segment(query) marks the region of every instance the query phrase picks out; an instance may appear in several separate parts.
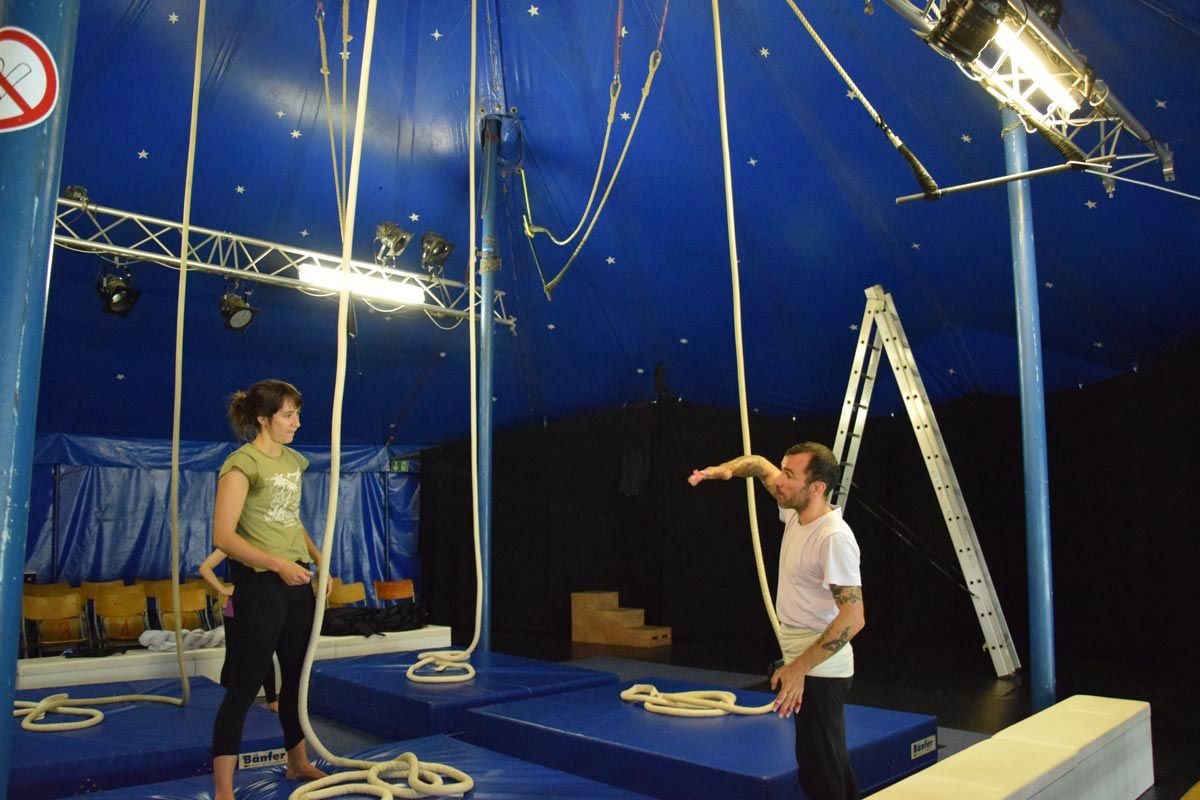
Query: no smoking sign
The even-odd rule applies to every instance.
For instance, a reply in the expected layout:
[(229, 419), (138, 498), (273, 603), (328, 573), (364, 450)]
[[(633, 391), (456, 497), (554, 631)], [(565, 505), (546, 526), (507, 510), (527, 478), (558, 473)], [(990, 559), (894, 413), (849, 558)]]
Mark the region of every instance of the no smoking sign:
[(38, 124), (46, 119), (55, 108), (59, 93), (59, 80), (56, 64), (50, 52), (43, 42), (27, 30), (11, 27), (0, 27), (0, 133), (24, 129)]

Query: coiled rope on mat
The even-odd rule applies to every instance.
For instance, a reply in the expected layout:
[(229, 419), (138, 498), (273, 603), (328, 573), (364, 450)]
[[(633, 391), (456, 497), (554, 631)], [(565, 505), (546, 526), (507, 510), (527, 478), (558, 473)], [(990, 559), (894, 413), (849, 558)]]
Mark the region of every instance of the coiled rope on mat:
[[(180, 537), (179, 532), (179, 454), (182, 384), (183, 334), (191, 206), (198, 121), (198, 110), (206, 8), (206, 0), (199, 0), (198, 22), (194, 62), (194, 75), (181, 233), (182, 239), (177, 304), (177, 314), (170, 496), (170, 516), (172, 565), (171, 590), (174, 607), (179, 608)], [(99, 724), (105, 716), (101, 711), (81, 705), (93, 706), (129, 702), (153, 702), (185, 707), (190, 698), (190, 686), (185, 666), (181, 613), (174, 613), (177, 663), (182, 697), (144, 694), (133, 694), (71, 700), (67, 693), (54, 694), (37, 701), (14, 700), (13, 718), (21, 718), (21, 729), (39, 732), (56, 732), (85, 729)], [(49, 713), (87, 717), (82, 721), (51, 723), (40, 722)]]
[(754, 707), (739, 706), (735, 692), (721, 690), (699, 690), (669, 693), (662, 693), (652, 684), (636, 684), (620, 693), (621, 700), (643, 703), (643, 707), (648, 711), (665, 715), (687, 717), (710, 717), (730, 715), (758, 715), (768, 713), (774, 709), (772, 703)]
[[(713, 25), (717, 75), (717, 89), (724, 175), (727, 227), (732, 286), (735, 344), (743, 450), (745, 455), (752, 455), (749, 429), (741, 317), (740, 288), (724, 81), (723, 74), (723, 55), (720, 26), (719, 0), (712, 0)], [(674, 716), (703, 717), (730, 714), (765, 714), (773, 710), (773, 704), (747, 708), (735, 705), (736, 696), (728, 692), (699, 691), (663, 694), (650, 684), (638, 684), (621, 693), (622, 700), (641, 702), (647, 711)], [(780, 625), (771, 601), (769, 587), (767, 583), (757, 520), (753, 478), (746, 478), (746, 486), (750, 529), (761, 593), (776, 637), (780, 640)]]
[[(335, 756), (321, 741), (312, 726), (308, 713), (308, 687), (324, 614), (324, 603), (321, 599), (316, 605), (311, 633), (302, 668), (299, 692), (299, 715), (303, 732), (317, 754), (334, 766), (351, 768), (351, 771), (330, 775), (299, 787), (289, 796), (289, 800), (316, 800), (353, 794), (369, 794), (386, 800), (462, 794), (473, 789), (474, 781), (465, 773), (447, 765), (419, 761), (413, 753), (405, 753), (384, 763)], [(324, 599), (329, 580), (340, 473), (341, 422), (344, 394), (347, 353), (348, 282), (344, 281), (339, 292), (337, 334), (337, 356), (332, 410), (329, 496), (318, 576), (317, 597)], [(377, 0), (368, 0), (362, 62), (342, 233), (342, 274), (348, 277), (350, 266), (375, 26)], [(476, 0), (472, 0), (471, 141), (472, 184), (471, 273), (474, 274), (474, 148), (476, 28)], [(405, 785), (389, 783), (389, 779), (401, 779)], [(472, 417), (472, 439), (474, 444), (475, 429)]]

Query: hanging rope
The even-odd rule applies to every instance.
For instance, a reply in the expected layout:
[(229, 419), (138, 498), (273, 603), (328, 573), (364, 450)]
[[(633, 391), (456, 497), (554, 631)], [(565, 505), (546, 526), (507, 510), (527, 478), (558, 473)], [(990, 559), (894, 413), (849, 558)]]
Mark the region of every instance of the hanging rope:
[[(719, 0), (712, 0), (714, 40), (716, 63), (718, 104), (724, 178), (727, 230), (732, 287), (736, 363), (739, 397), (739, 411), (744, 455), (752, 455), (749, 423), (741, 313), (740, 282), (728, 133), (722, 45), (719, 10)], [(766, 576), (758, 527), (753, 477), (745, 480), (751, 536), (761, 594), (782, 653), (782, 642), (780, 638), (780, 625), (771, 598)]]
[[(472, 641), (464, 651), (430, 651), (418, 653), (418, 661), (406, 669), (406, 677), (411, 681), (421, 683), (446, 683), (467, 681), (476, 674), (468, 660), (480, 641), (483, 604), (483, 583), (480, 522), (479, 518), (478, 433), (478, 382), (476, 325), (492, 324), (491, 320), (481, 320), (474, 310), (469, 318), (469, 368), (470, 438), (473, 537), (476, 587), (475, 623)], [(479, 144), (477, 97), (477, 21), (476, 0), (472, 0), (472, 30), (468, 142), (469, 186), (469, 235), (468, 288), (469, 308), (476, 308), (477, 218), (475, 147)], [(422, 671), (432, 667), (434, 675)], [(489, 180), (496, 180), (495, 176), (489, 175)]]
[[(656, 74), (662, 60), (662, 43), (670, 0), (665, 0), (655, 49), (651, 52), (646, 76), (638, 106), (624, 144), (603, 195), (579, 243), (566, 263), (548, 284), (543, 280), (543, 287), (548, 299), (552, 299), (552, 292), (580, 254), (603, 210), (618, 177), (638, 126)], [(616, 103), (616, 93), (620, 91), (619, 77), (615, 77), (610, 93), (611, 99), (604, 146), (593, 189), (593, 199), (604, 164)], [(535, 231), (524, 172), (520, 169), (526, 205), (526, 234), (531, 240)], [(555, 240), (556, 244), (565, 245), (578, 233), (578, 226), (572, 235), (563, 241)], [(620, 50), (619, 43), (614, 50), (618, 67)], [(538, 264), (539, 275), (543, 272), (539, 259)], [(619, 40), (621, 31), (619, 25), (616, 33)], [(582, 216), (587, 217), (587, 208)], [(592, 203), (589, 198), (589, 210)]]
[(331, 155), (334, 187), (337, 204), (339, 223), (339, 231), (344, 230), (344, 214), (343, 191), (339, 174), (339, 166), (336, 149), (332, 107), (332, 101), (329, 76), (330, 72), (327, 56), (327, 43), (324, 28), (325, 11), (323, 0), (318, 0), (315, 17), (317, 24), (321, 62), (321, 73), (323, 77), (325, 105)]
[(923, 193), (931, 198), (938, 190), (937, 183), (919, 160), (887, 124), (870, 103), (824, 42), (793, 0), (786, 1), (821, 51), (830, 62), (849, 88), (854, 98), (858, 100), (876, 124), (884, 133), (895, 148), (905, 159), (922, 189)]
[[(318, 577), (316, 610), (302, 669), (299, 691), (299, 715), (303, 731), (316, 753), (335, 766), (351, 768), (355, 771), (328, 776), (300, 787), (290, 795), (289, 800), (317, 799), (354, 793), (370, 794), (385, 799), (395, 797), (412, 798), (461, 794), (473, 788), (473, 781), (465, 773), (442, 764), (419, 762), (412, 753), (405, 753), (392, 760), (380, 763), (336, 756), (323, 745), (312, 726), (308, 713), (308, 687), (324, 614), (324, 599), (329, 580), (340, 474), (341, 420), (343, 407), (347, 353), (348, 282), (344, 280), (340, 291), (337, 331), (337, 353), (331, 427), (331, 455), (328, 503)], [(377, 6), (377, 0), (369, 0), (365, 27), (364, 44), (342, 239), (342, 273), (344, 278), (349, 276), (363, 141)], [(408, 786), (389, 784), (383, 777), (402, 778)], [(454, 783), (444, 783), (440, 776), (452, 778)]]

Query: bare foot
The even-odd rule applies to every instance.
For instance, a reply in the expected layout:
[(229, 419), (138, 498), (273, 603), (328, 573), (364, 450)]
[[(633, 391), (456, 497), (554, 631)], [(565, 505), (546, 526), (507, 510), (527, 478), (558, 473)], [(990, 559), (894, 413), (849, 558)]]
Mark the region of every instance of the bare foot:
[(287, 780), (315, 780), (326, 776), (327, 774), (310, 763), (293, 767), (290, 763), (287, 768), (286, 775)]
[(277, 714), (279, 707), (278, 701), (267, 703), (267, 708), (271, 711)]

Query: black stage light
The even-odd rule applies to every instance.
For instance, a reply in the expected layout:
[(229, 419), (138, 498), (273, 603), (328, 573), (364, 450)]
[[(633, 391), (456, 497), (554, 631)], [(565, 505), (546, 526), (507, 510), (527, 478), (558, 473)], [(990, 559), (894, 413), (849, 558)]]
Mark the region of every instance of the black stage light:
[(241, 331), (249, 326), (257, 314), (259, 310), (250, 306), (246, 299), (235, 291), (229, 291), (222, 296), (219, 306), (220, 313), (225, 321), (225, 327), (230, 330)]
[(421, 241), (422, 249), (421, 263), (425, 270), (436, 276), (441, 274), (445, 263), (453, 251), (455, 246), (439, 234), (430, 230), (424, 234)]
[(103, 301), (103, 312), (123, 316), (127, 315), (136, 303), (141, 293), (131, 285), (129, 278), (104, 271), (98, 279), (96, 286), (97, 291)]
[(1002, 0), (949, 0), (937, 25), (928, 35), (929, 44), (965, 64), (974, 62), (996, 33), (998, 24), (1008, 5)]
[(376, 235), (376, 241), (380, 243), (379, 254), (380, 258), (396, 258), (400, 256), (411, 241), (413, 234), (400, 228), (395, 222), (385, 221), (377, 224)]

